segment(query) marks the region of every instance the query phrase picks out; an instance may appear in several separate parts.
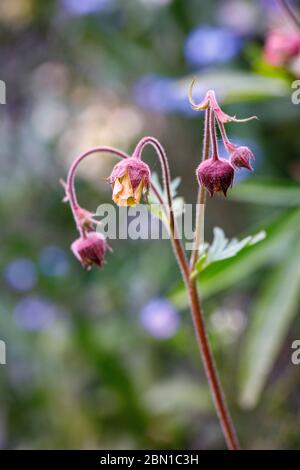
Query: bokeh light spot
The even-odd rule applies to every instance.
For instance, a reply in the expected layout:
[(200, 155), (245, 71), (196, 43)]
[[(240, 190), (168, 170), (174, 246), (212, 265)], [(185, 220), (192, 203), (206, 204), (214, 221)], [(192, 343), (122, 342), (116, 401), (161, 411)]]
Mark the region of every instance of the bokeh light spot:
[(161, 339), (166, 339), (174, 336), (179, 326), (180, 320), (178, 313), (170, 302), (165, 299), (157, 298), (149, 301), (142, 309), (140, 313), (140, 322), (144, 329), (151, 335), (156, 338)]

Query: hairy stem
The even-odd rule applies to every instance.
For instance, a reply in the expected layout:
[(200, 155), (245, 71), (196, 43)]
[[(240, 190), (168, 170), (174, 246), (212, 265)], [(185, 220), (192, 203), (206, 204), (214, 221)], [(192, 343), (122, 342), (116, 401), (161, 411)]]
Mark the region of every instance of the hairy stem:
[(171, 184), (170, 171), (167, 156), (162, 146), (157, 139), (150, 137), (144, 137), (138, 144), (134, 152), (134, 156), (140, 158), (143, 150), (146, 145), (152, 145), (156, 151), (160, 161), (162, 171), (164, 191), (165, 191), (167, 198), (168, 212), (168, 216), (170, 231), (170, 236), (174, 252), (183, 276), (184, 280), (187, 281), (190, 275), (188, 261), (180, 239), (178, 237), (178, 232), (175, 220), (173, 208), (173, 201), (171, 189)]
[(229, 450), (239, 450), (240, 448), (237, 436), (227, 407), (226, 402), (222, 388), (209, 344), (199, 298), (195, 281), (189, 280), (188, 286), (187, 286), (195, 331), (201, 353), (205, 371), (216, 409), (223, 433)]
[[(194, 269), (199, 255), (199, 246), (205, 241), (201, 238), (204, 233), (204, 223), (205, 207), (206, 193), (205, 189), (203, 185), (199, 185), (197, 200), (197, 211), (196, 220), (195, 235), (194, 244), (191, 256), (190, 263), (190, 267), (191, 273)], [(203, 161), (209, 158), (210, 142), (210, 118), (211, 110), (209, 106), (205, 111), (204, 132), (204, 137), (202, 155), (202, 161)]]
[[(162, 169), (164, 187), (167, 197), (167, 214), (169, 218), (171, 239), (174, 252), (186, 286), (189, 297), (194, 326), (196, 335), (203, 360), (204, 367), (220, 422), (228, 448), (234, 450), (240, 449), (236, 436), (235, 431), (228, 412), (224, 396), (212, 355), (206, 333), (204, 321), (196, 286), (195, 282), (190, 277), (191, 272), (189, 266), (182, 244), (177, 235), (177, 229), (173, 209), (173, 202), (171, 190), (171, 185), (170, 172), (167, 158), (163, 148), (157, 140), (151, 137), (146, 137), (140, 141), (135, 150), (135, 155), (140, 156), (143, 149), (148, 144), (154, 147), (159, 157)], [(127, 158), (130, 156), (115, 148), (102, 146), (94, 148), (80, 155), (73, 163), (69, 171), (66, 187), (66, 192), (78, 229), (82, 234), (82, 228), (79, 226), (76, 212), (80, 207), (77, 200), (74, 184), (75, 174), (79, 163), (87, 157), (97, 152), (104, 153), (110, 153), (120, 158)], [(152, 183), (152, 188), (164, 210), (166, 210), (165, 204), (155, 186)]]
[(217, 119), (218, 126), (221, 134), (224, 145), (226, 149), (229, 153), (235, 150), (236, 146), (230, 142), (229, 138), (228, 138), (224, 123)]
[[(167, 195), (169, 209), (171, 241), (177, 261), (179, 266), (188, 292), (195, 332), (202, 357), (205, 371), (221, 426), (229, 450), (239, 450), (239, 445), (233, 425), (227, 408), (225, 399), (214, 362), (206, 333), (205, 325), (196, 286), (195, 281), (191, 279), (191, 272), (182, 244), (177, 236), (177, 230), (176, 223), (173, 212), (173, 202), (171, 190), (171, 183), (170, 172), (167, 158), (164, 150), (160, 143), (152, 137), (146, 137), (140, 141), (135, 150), (134, 155), (140, 158), (143, 148), (148, 144), (152, 145), (155, 149), (159, 157), (162, 169), (163, 177), (164, 189)], [(205, 142), (206, 146), (209, 148), (209, 142)]]
[(212, 150), (212, 156), (213, 160), (218, 160), (219, 158), (218, 142), (217, 139), (215, 123), (215, 116), (214, 112), (211, 112), (210, 117), (209, 124), (210, 122), (210, 135)]

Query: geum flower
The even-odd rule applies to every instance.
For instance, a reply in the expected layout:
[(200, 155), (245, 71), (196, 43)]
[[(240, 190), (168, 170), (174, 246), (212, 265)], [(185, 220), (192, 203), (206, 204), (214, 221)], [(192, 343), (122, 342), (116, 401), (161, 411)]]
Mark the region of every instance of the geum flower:
[(142, 196), (147, 197), (150, 181), (151, 172), (148, 165), (138, 158), (136, 157), (130, 157), (123, 160), (116, 164), (108, 180), (113, 188), (113, 192), (112, 199), (117, 205), (122, 207), (127, 206), (134, 206), (139, 204)]
[(230, 162), (234, 168), (238, 169), (245, 168), (249, 170), (249, 171), (253, 171), (253, 166), (252, 168), (251, 161), (255, 159), (253, 153), (248, 147), (244, 146), (239, 146), (241, 147), (236, 147), (230, 155)]
[(100, 233), (92, 231), (94, 232), (87, 232), (79, 238), (73, 242), (71, 246), (71, 250), (75, 256), (80, 262), (83, 267), (90, 270), (94, 264), (99, 267), (102, 267), (105, 261), (105, 256), (107, 249), (111, 250), (104, 236)]
[(212, 157), (200, 163), (200, 164), (196, 170), (196, 174), (199, 184), (205, 187), (212, 197), (216, 192), (223, 192), (225, 197), (228, 189), (232, 186), (234, 177), (234, 169), (232, 165), (225, 159), (216, 157)]
[(231, 116), (224, 112), (220, 107), (216, 98), (214, 90), (208, 90), (205, 95), (204, 99), (198, 103), (198, 104), (194, 102), (192, 95), (193, 88), (195, 84), (196, 80), (195, 77), (191, 82), (189, 86), (189, 91), (188, 95), (191, 106), (195, 111), (202, 111), (206, 109), (210, 106), (216, 117), (220, 122), (224, 124), (230, 122), (246, 122), (257, 118), (256, 116), (252, 116), (248, 118), (240, 119), (236, 118), (236, 116)]

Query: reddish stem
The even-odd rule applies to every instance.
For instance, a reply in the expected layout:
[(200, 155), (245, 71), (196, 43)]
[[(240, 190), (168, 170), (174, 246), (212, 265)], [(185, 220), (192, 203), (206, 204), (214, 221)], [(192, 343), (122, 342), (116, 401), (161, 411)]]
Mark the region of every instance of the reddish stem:
[(227, 134), (224, 123), (222, 122), (217, 119), (218, 126), (223, 140), (224, 145), (228, 153), (229, 153), (233, 152), (236, 148), (236, 147), (229, 139), (227, 135)]
[[(204, 214), (206, 195), (205, 187), (203, 185), (199, 185), (197, 200), (198, 209), (197, 211), (195, 233), (195, 237), (193, 249), (191, 256), (190, 263), (190, 269), (193, 273), (198, 257), (199, 253), (199, 248), (201, 237), (201, 229), (204, 234)], [(204, 131), (203, 147), (202, 156), (202, 162), (209, 158), (210, 142), (210, 121), (211, 109), (209, 104), (205, 112)]]
[(191, 279), (191, 271), (182, 244), (176, 235), (177, 229), (173, 211), (173, 203), (171, 191), (171, 183), (170, 172), (167, 158), (164, 150), (160, 143), (152, 137), (146, 137), (140, 141), (135, 150), (134, 155), (140, 157), (143, 149), (148, 143), (155, 148), (159, 157), (162, 169), (164, 188), (167, 195), (169, 209), (171, 238), (173, 249), (185, 283), (189, 297), (193, 321), (196, 335), (202, 357), (204, 367), (216, 409), (227, 445), (229, 450), (239, 450), (239, 443), (236, 434), (226, 403), (224, 395), (207, 337), (206, 330), (195, 281)]
[(214, 112), (211, 112), (210, 117), (210, 137), (212, 149), (212, 157), (214, 161), (220, 160), (219, 159), (219, 154), (217, 137), (216, 133), (215, 120), (215, 116)]
[(202, 356), (204, 367), (215, 405), (224, 436), (229, 450), (239, 450), (240, 448), (237, 436), (227, 407), (225, 398), (214, 361), (207, 337), (206, 330), (196, 285), (194, 281), (190, 280), (188, 284), (188, 290), (194, 325), (197, 339)]
[[(163, 148), (157, 140), (151, 137), (147, 137), (142, 139), (136, 148), (134, 155), (139, 157), (144, 147), (149, 144), (154, 147), (159, 157), (162, 169), (164, 186), (167, 196), (172, 246), (186, 286), (188, 291), (193, 320), (197, 339), (202, 356), (204, 367), (224, 435), (228, 448), (234, 450), (238, 450), (239, 446), (235, 431), (228, 412), (224, 396), (206, 334), (204, 321), (196, 286), (195, 281), (191, 279), (191, 273), (187, 259), (181, 242), (177, 236), (177, 229), (174, 216), (173, 207), (173, 202), (170, 183), (171, 183), (169, 166), (167, 158)], [(82, 234), (82, 228), (79, 226), (76, 212), (80, 207), (77, 200), (74, 184), (75, 173), (80, 162), (91, 154), (98, 152), (107, 153), (111, 153), (120, 158), (129, 158), (127, 154), (117, 149), (110, 147), (96, 147), (82, 154), (75, 160), (70, 169), (67, 180), (66, 191), (78, 229)], [(156, 188), (152, 184), (152, 187), (159, 201), (165, 209), (165, 204)]]
[(171, 240), (175, 255), (182, 273), (183, 279), (188, 282), (190, 274), (188, 262), (181, 242), (178, 237), (178, 232), (175, 221), (173, 207), (173, 201), (171, 189), (171, 182), (170, 171), (167, 156), (162, 146), (157, 139), (150, 137), (144, 137), (138, 144), (134, 152), (134, 156), (140, 158), (143, 150), (146, 145), (152, 145), (156, 151), (159, 158), (162, 170), (164, 188), (167, 198), (167, 204), (169, 211), (168, 215), (169, 217), (170, 230)]

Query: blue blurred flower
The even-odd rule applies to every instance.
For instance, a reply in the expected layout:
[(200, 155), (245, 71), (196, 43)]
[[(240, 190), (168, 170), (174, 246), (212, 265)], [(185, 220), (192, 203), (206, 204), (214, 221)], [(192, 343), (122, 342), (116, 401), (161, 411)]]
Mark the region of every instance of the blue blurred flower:
[(149, 301), (142, 309), (140, 313), (140, 322), (144, 329), (154, 337), (160, 339), (165, 339), (174, 336), (179, 326), (180, 320), (178, 313), (170, 302), (165, 299), (160, 298), (156, 298)]
[(47, 276), (54, 277), (59, 277), (63, 276), (68, 272), (69, 268), (69, 263), (65, 251), (59, 247), (55, 246), (49, 246), (44, 248), (41, 253), (39, 258), (39, 262), (41, 267), (42, 272)]
[(74, 15), (85, 15), (93, 13), (101, 12), (106, 11), (111, 7), (115, 0), (62, 0), (63, 5), (65, 9), (69, 12)]
[(209, 26), (201, 26), (192, 31), (187, 37), (185, 45), (185, 57), (189, 64), (200, 66), (212, 65), (218, 63), (226, 63), (233, 59), (240, 51), (242, 44), (242, 39), (237, 33), (226, 28), (221, 28)]
[(15, 307), (14, 312), (14, 316), (15, 320), (19, 325), (25, 329), (34, 331), (35, 330), (41, 330), (45, 329), (51, 325), (60, 312), (58, 308), (53, 304), (46, 299), (42, 297), (38, 296), (29, 296), (19, 301)]
[(186, 92), (186, 87), (181, 87), (180, 82), (172, 78), (155, 75), (147, 75), (142, 77), (135, 83), (133, 92), (136, 103), (140, 106), (148, 110), (167, 113), (177, 112), (187, 114), (192, 114)]
[(20, 258), (13, 261), (5, 267), (4, 275), (6, 282), (14, 289), (18, 291), (24, 291), (29, 290), (33, 288), (37, 281), (37, 276), (36, 269), (34, 264), (31, 260), (24, 258)]

